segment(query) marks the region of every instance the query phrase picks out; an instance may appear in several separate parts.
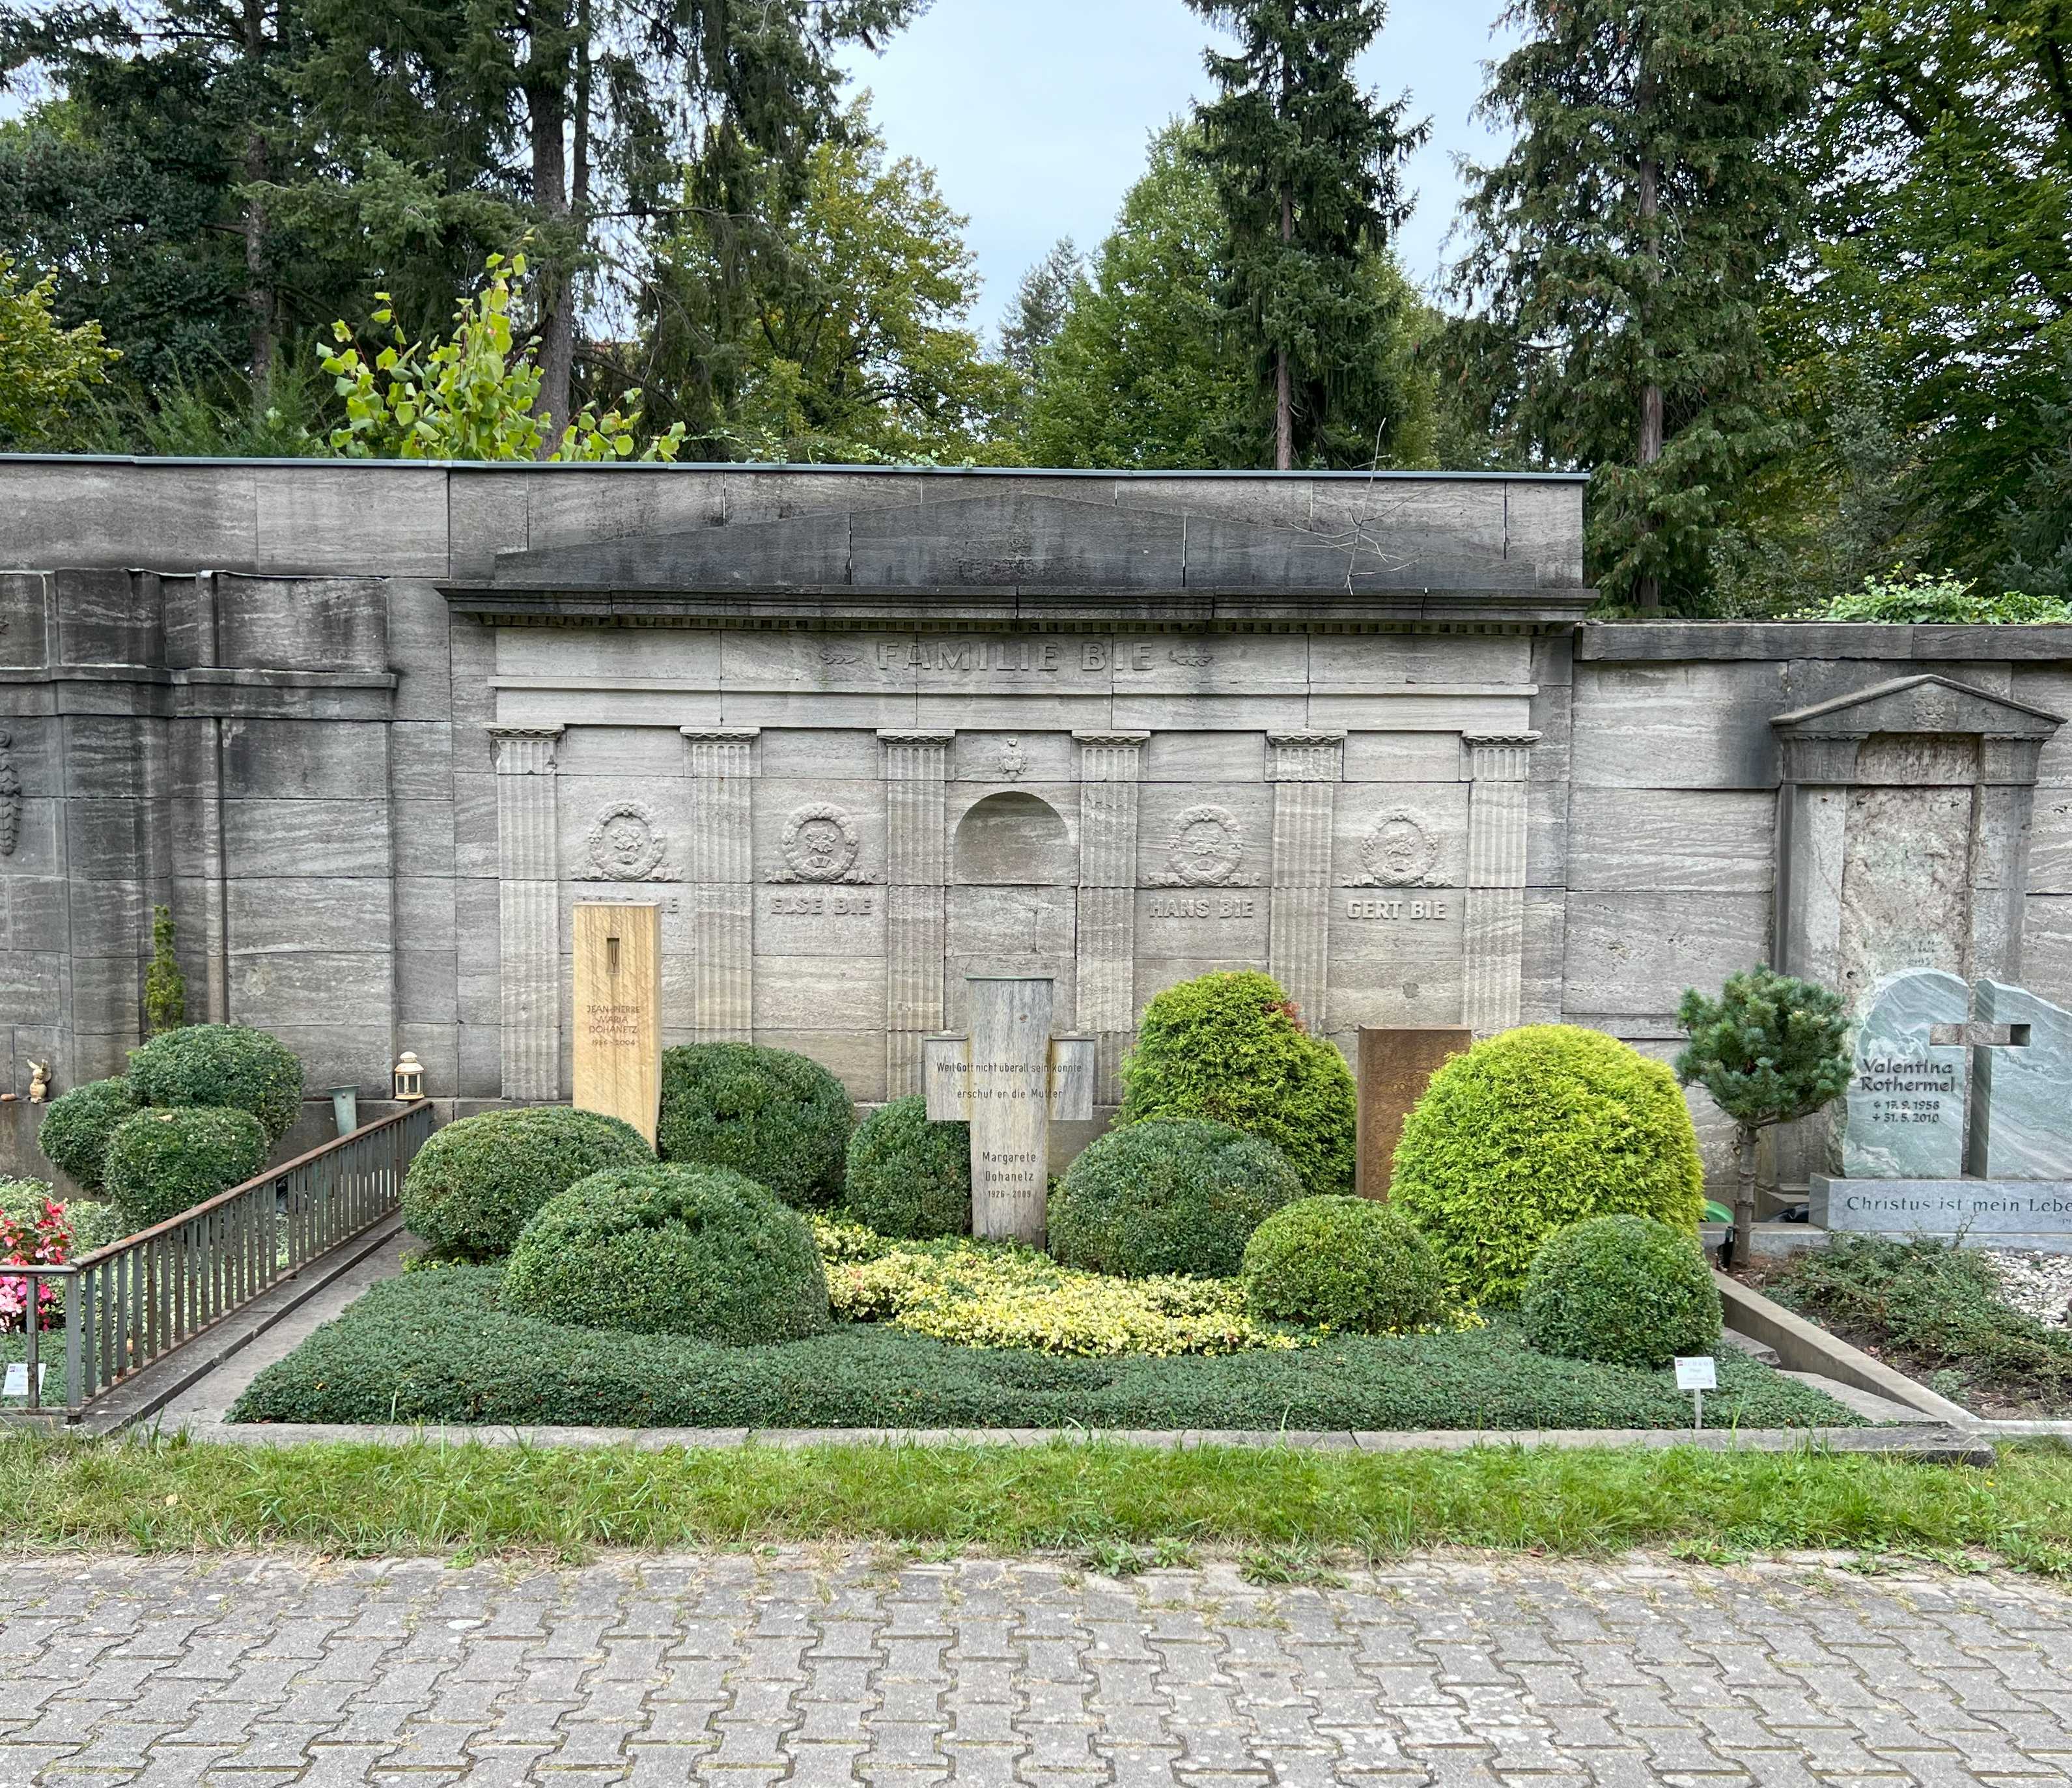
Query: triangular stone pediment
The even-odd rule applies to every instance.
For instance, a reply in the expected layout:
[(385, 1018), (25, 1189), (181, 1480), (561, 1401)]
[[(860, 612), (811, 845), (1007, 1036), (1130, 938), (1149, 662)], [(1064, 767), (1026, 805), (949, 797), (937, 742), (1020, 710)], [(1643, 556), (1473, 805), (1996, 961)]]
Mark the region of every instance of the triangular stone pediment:
[(909, 592), (1009, 587), (1115, 593), (1234, 590), (1304, 591), (1531, 587), (1535, 570), (1507, 560), (1500, 550), (1478, 554), (1450, 541), (1435, 554), (1429, 542), (1391, 542), (1386, 529), (1318, 529), (1004, 490), (946, 500), (838, 511), (500, 553), (495, 561), (494, 588), (580, 591), (873, 590)]
[(1786, 738), (1863, 738), (1875, 734), (1951, 734), (2034, 739), (2049, 738), (2063, 722), (2063, 717), (1938, 675), (1926, 674), (1897, 679), (1772, 718), (1771, 725)]

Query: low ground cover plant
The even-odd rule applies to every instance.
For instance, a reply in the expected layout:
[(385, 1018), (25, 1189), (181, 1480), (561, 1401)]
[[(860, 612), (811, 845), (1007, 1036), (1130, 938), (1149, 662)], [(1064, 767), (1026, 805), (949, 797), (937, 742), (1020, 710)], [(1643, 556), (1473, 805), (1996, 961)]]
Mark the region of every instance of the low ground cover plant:
[(1207, 974), (1164, 989), (1149, 1003), (1134, 1046), (1122, 1065), (1124, 1098), (1116, 1120), (1118, 1128), (1152, 1120), (1199, 1119), (1223, 1124), (1265, 1141), (1279, 1150), (1311, 1195), (1350, 1193), (1353, 1184), (1355, 1096), (1350, 1069), (1335, 1045), (1306, 1032), (1294, 1005), (1276, 980), (1260, 972), (1245, 971)]
[(1072, 1268), (1033, 1248), (957, 1239), (904, 1242), (849, 1223), (816, 1219), (814, 1227), (826, 1267), (833, 1314), (845, 1321), (884, 1323), (967, 1347), (1013, 1348), (1081, 1356), (1214, 1354), (1262, 1347), (1288, 1349), (1309, 1339), (1250, 1315), (1240, 1286), (1226, 1279), (1156, 1276), (1128, 1280)]
[(854, 1112), (842, 1082), (819, 1063), (796, 1052), (738, 1043), (715, 1043), (664, 1050), (656, 1151), (664, 1161), (701, 1163), (729, 1168), (764, 1186), (787, 1202), (805, 1206), (825, 1206), (839, 1194)]
[(226, 1105), (142, 1109), (124, 1120), (109, 1137), (104, 1162), (105, 1186), (132, 1233), (179, 1215), (256, 1175), (265, 1164), (270, 1141), (257, 1116), (240, 1108)]
[[(289, 1357), (259, 1374), (233, 1412), (237, 1421), (533, 1423), (648, 1426), (1092, 1426), (1153, 1428), (1682, 1428), (1689, 1424), (1689, 1403), (1667, 1374), (1552, 1358), (1528, 1350), (1509, 1321), (1457, 1334), (1332, 1338), (1315, 1346), (1170, 1359), (1137, 1354), (1097, 1358), (948, 1344), (888, 1324), (838, 1324), (824, 1334), (778, 1346), (722, 1347), (683, 1338), (586, 1329), (514, 1313), (501, 1302), (501, 1268), (458, 1265), (379, 1283)], [(1708, 1419), (1748, 1427), (1856, 1425), (1858, 1419), (1824, 1395), (1743, 1357), (1723, 1356)]]
[(138, 1108), (138, 1102), (126, 1078), (117, 1077), (80, 1083), (51, 1100), (37, 1131), (37, 1144), (48, 1160), (90, 1194), (101, 1191), (106, 1145), (115, 1128)]
[(248, 1111), (261, 1122), (269, 1146), (290, 1130), (300, 1111), (303, 1077), (301, 1061), (283, 1044), (265, 1032), (244, 1026), (210, 1024), (186, 1026), (161, 1033), (130, 1053), (128, 1081), (138, 1105), (163, 1107), (227, 1107)]
[(541, 1106), (495, 1110), (457, 1120), (435, 1131), (419, 1149), (405, 1178), (401, 1200), (405, 1223), (438, 1256), (480, 1260), (509, 1252), (528, 1221), (550, 1199), (589, 1175), (607, 1169), (652, 1165), (654, 1157), (641, 1135), (619, 1119), (566, 1107)]
[(1226, 1124), (1196, 1120), (1153, 1120), (1115, 1128), (1090, 1145), (1074, 1159), (1049, 1202), (1048, 1237), (1051, 1252), (1062, 1264), (1127, 1277), (1177, 1273), (1224, 1278), (1237, 1274), (1251, 1234), (1268, 1215), (1303, 1195), (1303, 1183), (1276, 1147)]
[(890, 1101), (866, 1117), (850, 1136), (845, 1152), (843, 1206), (856, 1221), (886, 1236), (915, 1239), (969, 1234), (972, 1226), (969, 1124), (960, 1121), (929, 1122), (924, 1098), (916, 1094)]
[(1602, 1033), (1569, 1026), (1536, 1026), (1503, 1032), (1444, 1063), (1407, 1120), (1395, 1157), (1390, 1197), (1433, 1243), (1456, 1295), (1482, 1303), (1509, 1303), (1521, 1295), (1532, 1259), (1556, 1231), (1595, 1216), (1626, 1214), (1650, 1217), (1696, 1234), (1703, 1203), (1703, 1173), (1694, 1129), (1681, 1091), (1667, 1067)]
[(1977, 1404), (2009, 1404), (2056, 1410), (2072, 1408), (2072, 1333), (2054, 1329), (2004, 1300), (1991, 1265), (1976, 1254), (1929, 1238), (1898, 1239), (1836, 1234), (1827, 1247), (1802, 1252), (1770, 1276), (1765, 1289), (1778, 1301), (1873, 1348), (1917, 1377), (1934, 1376), (1945, 1391)]
[(1689, 1232), (1647, 1218), (1625, 1215), (1593, 1219), (1560, 1231), (1541, 1248), (1528, 1273), (1520, 1312), (1526, 1337), (1535, 1348), (1546, 1354), (1634, 1367), (1660, 1367), (1679, 1355), (1710, 1354), (1717, 1348), (1723, 1330), (1721, 1301), (1696, 1239)]
[(595, 1329), (684, 1335), (727, 1345), (782, 1342), (817, 1333), (828, 1325), (828, 1289), (812, 1235), (803, 1217), (758, 1185), (727, 1169), (682, 1165), (649, 1165), (610, 1169), (588, 1176), (551, 1199), (528, 1222), (512, 1252), (500, 1299), (512, 1312)]
[(1451, 1305), (1438, 1257), (1403, 1212), (1377, 1201), (1349, 1197), (1305, 1198), (1285, 1206), (1262, 1221), (1246, 1246), (1243, 1260), (1243, 1288), (1248, 1308), (1268, 1320), (1361, 1333), (1401, 1333), (1436, 1324), (1448, 1314)]

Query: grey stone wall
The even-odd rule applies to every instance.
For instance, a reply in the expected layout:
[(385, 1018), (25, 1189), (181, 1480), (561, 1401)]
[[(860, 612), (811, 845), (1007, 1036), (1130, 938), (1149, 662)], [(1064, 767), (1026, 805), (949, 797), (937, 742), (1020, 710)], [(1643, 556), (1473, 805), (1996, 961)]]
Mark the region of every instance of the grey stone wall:
[[(116, 1070), (135, 1040), (153, 903), (175, 907), (193, 1016), (265, 1025), (304, 1054), (311, 1086), (380, 1090), (397, 1050), (415, 1050), (436, 1093), (479, 1100), (523, 1090), (518, 1062), (504, 1028), (567, 997), (553, 902), (582, 895), (587, 835), (615, 800), (636, 799), (669, 839), (679, 882), (644, 886), (669, 905), (671, 1041), (697, 1033), (694, 1010), (822, 1053), (862, 1097), (882, 1096), (902, 1057), (873, 1044), (878, 1014), (956, 1013), (956, 974), (982, 958), (1122, 971), (1133, 1013), (1155, 986), (1202, 961), (1272, 960), (1326, 1005), (1334, 1033), (1375, 1018), (1577, 1021), (1670, 1054), (1677, 993), (1776, 954), (1781, 715), (1921, 671), (2052, 713), (2072, 713), (2072, 630), (1572, 624), (1581, 581), (1580, 486), (1536, 479), (1063, 476), (732, 468), (488, 468), (0, 459), (0, 751), (20, 787), (13, 849), (0, 853), (0, 1087), (27, 1088), (26, 1057), (55, 1058), (59, 1087)], [(802, 554), (854, 585), (868, 517), (885, 512), (870, 549), (888, 580), (913, 572), (912, 516), (939, 515), (958, 575), (900, 596), (901, 628), (986, 627), (989, 637), (1178, 639), (1220, 631), (1235, 658), (1128, 704), (1112, 678), (1010, 709), (919, 683), (896, 711), (846, 663), (797, 656), (804, 639), (870, 639), (877, 597), (831, 587), (819, 622), (746, 589), (694, 626), (543, 627), (464, 596), (508, 583), (633, 585), (672, 558), (794, 578)], [(1942, 838), (1921, 802), (1888, 827), (1900, 885), (1915, 857), (1964, 849), (1968, 874), (2014, 877), (2015, 937), (1980, 945), (1964, 912), (1960, 968), (1985, 948), (2045, 997), (2072, 1003), (2072, 736), (2044, 743), (2028, 835)], [(1298, 869), (1230, 891), (1252, 903), (1195, 922), (1153, 883), (1181, 812), (1220, 805)], [(872, 909), (803, 925), (771, 875), (787, 814), (832, 793), (860, 824)], [(1433, 878), (1461, 901), (1441, 925), (1385, 935), (1349, 909), (1362, 843), (1400, 803), (1442, 833)], [(1032, 894), (989, 882), (983, 853), (1019, 824), (1009, 802), (960, 833), (977, 803), (1020, 789), (1064, 816), (1079, 868)], [(1132, 547), (1152, 512), (1186, 590), (1137, 589)], [(1119, 997), (1074, 990), (1109, 1072), (1126, 1037)], [(768, 786), (741, 828), (712, 824), (736, 762)], [(1289, 590), (1275, 605), (1192, 587), (1227, 566)], [(1005, 495), (1036, 524), (970, 528), (971, 499)], [(737, 985), (708, 963), (722, 940), (746, 939), (758, 972)], [(528, 849), (538, 857), (536, 919), (512, 880)], [(513, 982), (544, 947), (561, 985)], [(1316, 563), (1344, 554), (1343, 592), (1318, 582)], [(853, 524), (824, 538), (812, 519), (846, 512)], [(1516, 964), (1509, 994), (1477, 964)], [(931, 993), (931, 952), (953, 984)], [(1004, 729), (1022, 761), (1003, 774)]]

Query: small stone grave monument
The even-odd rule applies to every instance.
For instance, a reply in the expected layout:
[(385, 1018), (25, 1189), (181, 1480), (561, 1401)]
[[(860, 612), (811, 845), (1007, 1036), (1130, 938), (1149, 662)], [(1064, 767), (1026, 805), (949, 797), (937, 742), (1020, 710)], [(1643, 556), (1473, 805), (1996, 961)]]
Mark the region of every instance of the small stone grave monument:
[(923, 1072), (928, 1120), (969, 1122), (974, 1235), (980, 1239), (1017, 1240), (1040, 1248), (1044, 1243), (1050, 1121), (1091, 1119), (1097, 1045), (1093, 1037), (1052, 1037), (1053, 982), (1050, 977), (966, 976), (969, 1034), (931, 1036), (923, 1041)]
[(652, 1147), (656, 1140), (660, 1086), (660, 906), (655, 903), (582, 902), (574, 906), (573, 1101), (576, 1107), (620, 1118), (638, 1130)]
[[(1809, 1177), (1809, 1219), (1832, 1231), (1964, 1239), (1973, 1245), (2072, 1251), (2072, 1014), (2017, 988), (1983, 979), (1974, 993), (1955, 975), (1917, 969), (1880, 984), (1860, 1031), (1843, 1148), (1844, 1178)], [(1967, 1024), (2007, 1027), (2007, 1043), (1934, 1045), (1931, 1027)], [(1967, 1148), (1966, 1092), (1971, 1093)]]
[(1388, 1194), (1393, 1157), (1405, 1120), (1426, 1089), (1433, 1074), (1447, 1058), (1469, 1050), (1474, 1040), (1472, 1028), (1459, 1026), (1360, 1027), (1357, 1032), (1356, 1192), (1361, 1197), (1385, 1201)]

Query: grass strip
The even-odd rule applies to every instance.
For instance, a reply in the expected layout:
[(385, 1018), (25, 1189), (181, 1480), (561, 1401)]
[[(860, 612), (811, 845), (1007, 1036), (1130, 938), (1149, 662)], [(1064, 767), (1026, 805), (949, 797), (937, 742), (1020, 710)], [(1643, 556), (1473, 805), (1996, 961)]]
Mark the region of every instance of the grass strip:
[(2050, 1442), (2005, 1448), (1992, 1469), (1948, 1467), (1874, 1456), (1510, 1447), (1389, 1454), (1210, 1448), (1180, 1452), (1117, 1444), (870, 1445), (661, 1450), (347, 1443), (263, 1448), (137, 1439), (97, 1442), (31, 1435), (0, 1439), (0, 1539), (13, 1548), (204, 1551), (282, 1545), (356, 1556), (540, 1548), (572, 1557), (599, 1548), (647, 1549), (788, 1540), (866, 1540), (1002, 1552), (1142, 1543), (1301, 1546), (1387, 1557), (1443, 1545), (1573, 1556), (1645, 1546), (1725, 1553), (1813, 1548), (1985, 1554), (2029, 1570), (2072, 1574), (2072, 1453)]

